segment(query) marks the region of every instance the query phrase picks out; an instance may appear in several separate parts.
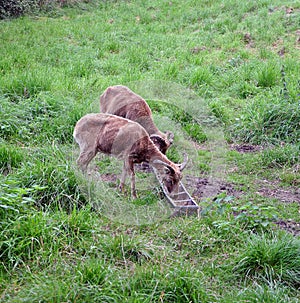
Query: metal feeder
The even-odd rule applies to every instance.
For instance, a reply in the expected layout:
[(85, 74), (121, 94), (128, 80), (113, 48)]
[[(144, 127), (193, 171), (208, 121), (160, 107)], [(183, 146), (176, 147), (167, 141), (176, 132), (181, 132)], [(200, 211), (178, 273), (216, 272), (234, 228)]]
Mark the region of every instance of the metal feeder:
[(164, 194), (168, 201), (174, 209), (174, 211), (171, 217), (182, 215), (186, 215), (197, 214), (199, 217), (200, 208), (188, 192), (181, 181), (180, 180), (178, 192), (170, 194), (166, 188), (162, 181), (162, 179), (158, 171), (153, 167), (153, 170), (156, 177), (159, 182)]

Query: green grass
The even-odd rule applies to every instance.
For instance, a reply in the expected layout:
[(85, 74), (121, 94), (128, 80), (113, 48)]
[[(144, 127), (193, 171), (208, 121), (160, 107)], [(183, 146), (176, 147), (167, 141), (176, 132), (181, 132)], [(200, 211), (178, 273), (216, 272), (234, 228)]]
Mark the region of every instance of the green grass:
[[(299, 237), (278, 229), (275, 221), (300, 222), (298, 201), (282, 202), (275, 194), (277, 190), (291, 194), (299, 189), (300, 91), (299, 20), (300, 4), (296, 1), (184, 1), (139, 1), (68, 1), (66, 6), (31, 11), (29, 15), (0, 21), (0, 302), (242, 302), (299, 303)], [(201, 209), (200, 216), (169, 218), (171, 212), (153, 175), (140, 171), (136, 173), (138, 200), (131, 201), (129, 181), (123, 194), (116, 191), (122, 163), (118, 160), (101, 155), (91, 165), (91, 173), (87, 179), (75, 167), (79, 147), (73, 142), (72, 132), (76, 121), (86, 113), (99, 111), (99, 96), (108, 86), (117, 84), (127, 85), (147, 100), (153, 112), (153, 118), (160, 130), (174, 132), (174, 143), (166, 155), (175, 162), (181, 162), (185, 151), (189, 156), (189, 163), (184, 173), (183, 182), (192, 195), (199, 180), (215, 180), (214, 186), (230, 184), (237, 192), (214, 192), (207, 198), (197, 196)], [(237, 144), (259, 144), (262, 148), (254, 153), (241, 153), (232, 149)], [(275, 195), (264, 196), (259, 191), (269, 186)], [(198, 177), (190, 182), (188, 176)]]

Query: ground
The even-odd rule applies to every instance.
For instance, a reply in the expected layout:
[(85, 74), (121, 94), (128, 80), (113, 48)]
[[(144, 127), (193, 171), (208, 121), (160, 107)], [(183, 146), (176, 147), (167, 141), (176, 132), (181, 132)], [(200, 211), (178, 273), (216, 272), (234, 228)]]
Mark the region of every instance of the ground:
[[(188, 189), (191, 195), (201, 207), (201, 200), (207, 198), (216, 197), (222, 193), (227, 196), (231, 196), (237, 199), (241, 198), (248, 193), (241, 189), (244, 184), (236, 184), (224, 181), (213, 180), (208, 177), (202, 176), (185, 175), (184, 184)], [(256, 185), (257, 189), (255, 194), (268, 198), (275, 199), (283, 203), (291, 203), (296, 202), (300, 204), (300, 189), (295, 186), (281, 188), (278, 181), (261, 180), (257, 180)], [(284, 220), (278, 219), (280, 220), (273, 222), (279, 227), (295, 235), (300, 235), (300, 223), (290, 219)], [(234, 144), (229, 147), (241, 153), (253, 153), (261, 151), (263, 147), (247, 144)], [(101, 180), (105, 182), (116, 183), (118, 178), (117, 174), (113, 173), (102, 173), (98, 175)], [(136, 165), (136, 172), (144, 172), (151, 173), (151, 170), (148, 165), (143, 164), (141, 165)]]

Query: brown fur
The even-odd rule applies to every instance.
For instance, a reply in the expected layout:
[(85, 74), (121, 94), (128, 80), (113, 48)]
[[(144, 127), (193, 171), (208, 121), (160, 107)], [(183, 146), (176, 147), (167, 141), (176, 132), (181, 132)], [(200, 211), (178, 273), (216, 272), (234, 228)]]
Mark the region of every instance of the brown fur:
[(165, 155), (161, 153), (151, 140), (147, 132), (140, 124), (114, 115), (100, 113), (96, 114), (87, 114), (78, 121), (75, 127), (73, 135), (80, 148), (80, 155), (77, 161), (78, 166), (85, 172), (89, 163), (95, 156), (99, 152), (115, 156), (124, 160), (124, 163), (120, 186), (123, 191), (125, 180), (128, 173), (131, 177), (131, 189), (132, 197), (136, 198), (135, 185), (134, 163), (146, 162), (155, 167), (161, 172), (163, 172), (165, 185), (170, 192), (178, 188), (178, 183), (182, 177), (180, 165), (175, 164), (169, 160)]
[(154, 142), (157, 147), (165, 154), (167, 150), (171, 144), (173, 139), (171, 137), (169, 132), (165, 133), (160, 132), (153, 122), (151, 109), (143, 98), (135, 93), (125, 86), (118, 85), (116, 86), (112, 86), (107, 88), (100, 98), (100, 112), (112, 114), (137, 122), (145, 128), (149, 135), (156, 135), (162, 138), (162, 140), (155, 140)]

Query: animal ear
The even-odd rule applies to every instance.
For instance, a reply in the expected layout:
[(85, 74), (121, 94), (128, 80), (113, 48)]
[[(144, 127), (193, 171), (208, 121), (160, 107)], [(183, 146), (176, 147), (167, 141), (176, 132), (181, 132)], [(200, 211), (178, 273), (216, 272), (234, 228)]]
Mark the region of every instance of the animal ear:
[(165, 132), (167, 133), (165, 133), (168, 140), (170, 144), (173, 144), (174, 138), (174, 134), (172, 132), (168, 131)]
[(184, 168), (185, 168), (188, 162), (188, 156), (185, 152), (184, 154), (184, 161), (180, 164), (178, 166), (181, 172)]
[(150, 136), (151, 141), (159, 148), (160, 152), (161, 150), (164, 154), (167, 148), (167, 145), (165, 140), (161, 137), (158, 135), (154, 134)]
[(170, 169), (166, 167), (164, 167), (164, 173), (167, 175), (171, 173)]

